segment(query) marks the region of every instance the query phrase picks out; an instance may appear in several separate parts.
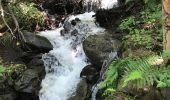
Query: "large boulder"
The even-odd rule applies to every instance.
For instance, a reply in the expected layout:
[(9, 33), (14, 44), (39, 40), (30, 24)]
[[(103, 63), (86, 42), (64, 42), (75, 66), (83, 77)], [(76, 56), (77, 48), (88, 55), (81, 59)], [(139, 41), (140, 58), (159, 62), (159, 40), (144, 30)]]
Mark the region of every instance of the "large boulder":
[(106, 34), (103, 34), (99, 35), (92, 35), (86, 38), (86, 39), (83, 43), (83, 47), (86, 55), (89, 59), (93, 65), (97, 67), (97, 69), (100, 69), (104, 61), (104, 60), (108, 60), (109, 58), (110, 53), (116, 52), (119, 51), (119, 47), (121, 46), (119, 41), (115, 39), (113, 39), (110, 35)]
[(0, 100), (14, 100), (16, 98), (16, 94), (12, 88), (10, 88), (10, 87), (7, 83), (7, 79), (6, 81), (7, 78), (5, 76), (1, 75), (0, 76)]
[(43, 51), (47, 52), (47, 51), (52, 49), (53, 48), (51, 44), (48, 40), (47, 38), (46, 40), (46, 38), (36, 34), (36, 33), (29, 32), (27, 31), (23, 31), (25, 39), (26, 39), (26, 44), (28, 44), (32, 50), (33, 49), (39, 51)]
[(67, 100), (85, 100), (87, 95), (88, 89), (87, 91), (88, 87), (88, 86), (85, 80), (81, 80), (77, 86), (76, 92), (72, 94), (72, 96)]
[(28, 69), (25, 71), (23, 73), (16, 81), (15, 79), (14, 87), (17, 92), (30, 93), (38, 94), (38, 92), (40, 88), (40, 84), (43, 77), (42, 78), (42, 73), (46, 74), (44, 73), (44, 68), (43, 66), (38, 66), (40, 67), (34, 67), (34, 69)]
[(87, 66), (83, 68), (80, 74), (80, 78), (81, 77), (86, 79), (87, 83), (91, 83), (92, 84), (96, 83), (99, 77), (98, 78), (99, 74), (94, 66), (90, 65), (87, 65)]

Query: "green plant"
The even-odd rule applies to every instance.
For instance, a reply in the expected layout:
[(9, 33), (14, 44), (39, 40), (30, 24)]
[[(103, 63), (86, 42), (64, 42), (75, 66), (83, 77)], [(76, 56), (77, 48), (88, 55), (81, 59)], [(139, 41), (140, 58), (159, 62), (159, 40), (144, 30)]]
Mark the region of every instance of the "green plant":
[(116, 60), (118, 61), (113, 61), (110, 65), (106, 73), (105, 74), (105, 80), (102, 82), (100, 84), (98, 88), (100, 89), (101, 88), (107, 87), (111, 86), (112, 88), (116, 88), (117, 86), (118, 70), (118, 67), (120, 67), (120, 64), (123, 62), (120, 60)]
[(2, 66), (4, 65), (0, 65), (0, 76), (2, 76), (6, 69)]
[(28, 30), (29, 28), (35, 24), (43, 25), (43, 13), (41, 12), (36, 8), (34, 3), (29, 3), (25, 2), (23, 3), (19, 3), (15, 5), (17, 6), (11, 6), (12, 10), (13, 10), (16, 17), (17, 17), (18, 21), (21, 25), (24, 25), (24, 28)]
[[(126, 18), (121, 21), (118, 28), (122, 33), (126, 33), (124, 37), (123, 35), (122, 41), (123, 39), (123, 43), (125, 47), (126, 48), (132, 48), (137, 47), (135, 48), (143, 47), (151, 50), (154, 47), (155, 43), (159, 45), (160, 46), (162, 46), (162, 39), (163, 33), (161, 25), (162, 21), (161, 18), (162, 15), (161, 4), (159, 0), (143, 0), (145, 1), (145, 5), (144, 10), (139, 13), (140, 14), (132, 15)], [(130, 2), (134, 0), (126, 0), (126, 2)], [(152, 6), (149, 6), (150, 5)]]
[[(10, 33), (6, 33), (1, 37), (0, 38), (0, 45), (4, 46), (5, 47), (11, 47), (15, 44), (14, 43), (12, 36), (11, 37)], [(13, 45), (12, 46), (12, 44), (13, 44)]]
[(170, 77), (170, 68), (169, 66), (165, 66), (165, 64), (159, 65), (155, 65), (155, 60), (156, 62), (158, 58), (159, 60), (159, 56), (155, 55), (153, 55), (151, 56), (139, 58), (125, 58), (120, 60), (114, 61), (113, 62), (109, 67), (105, 75), (106, 77), (104, 81), (100, 84), (100, 88), (107, 87), (111, 87), (114, 89), (116, 89), (118, 84), (117, 83), (119, 78), (119, 85), (122, 87), (127, 87), (129, 83), (133, 83), (131, 84), (133, 88), (141, 88), (147, 86), (154, 86), (155, 83), (157, 87), (169, 87)]
[(157, 74), (160, 73), (156, 70), (160, 70), (156, 67), (151, 65), (152, 61), (148, 62), (147, 59), (139, 58), (137, 59), (127, 60), (126, 64), (125, 65), (122, 69), (122, 78), (121, 80), (123, 84), (122, 83), (122, 87), (127, 87), (130, 82), (132, 83), (132, 87), (137, 88), (139, 88), (147, 86), (153, 86), (154, 83), (157, 79)]

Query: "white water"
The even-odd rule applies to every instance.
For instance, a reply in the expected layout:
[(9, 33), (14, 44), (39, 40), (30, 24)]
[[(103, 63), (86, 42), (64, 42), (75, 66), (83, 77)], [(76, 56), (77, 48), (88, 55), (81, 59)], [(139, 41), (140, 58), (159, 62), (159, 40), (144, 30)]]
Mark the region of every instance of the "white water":
[(118, 4), (117, 0), (85, 0), (84, 3), (85, 6), (87, 6), (86, 10), (89, 11), (93, 10), (93, 7), (95, 10), (96, 6), (98, 8), (106, 9), (110, 9), (114, 7), (115, 6), (117, 6), (117, 2)]
[[(61, 32), (64, 28), (62, 24), (61, 27), (60, 27), (54, 30), (41, 32), (40, 35), (45, 37), (50, 41), (53, 46), (53, 50), (52, 50), (48, 53), (44, 54), (42, 58), (44, 62), (46, 73), (46, 75), (41, 84), (42, 87), (39, 93), (39, 96), (40, 100), (66, 100), (75, 92), (77, 85), (81, 79), (80, 77), (80, 73), (81, 71), (88, 63), (82, 47), (82, 42), (87, 36), (95, 34), (101, 34), (103, 33), (105, 29), (96, 26), (95, 21), (95, 20), (92, 16), (96, 13), (92, 12), (86, 13), (88, 12), (75, 16), (71, 16), (64, 22), (69, 22), (69, 23), (76, 18), (79, 18), (81, 21), (76, 24), (76, 26), (74, 26), (70, 24), (70, 29), (65, 36), (61, 36)], [(76, 30), (79, 32), (76, 36), (71, 36), (71, 31)], [(102, 5), (105, 5), (110, 4), (109, 6), (104, 6), (102, 7), (109, 8), (111, 7), (111, 5), (108, 0), (105, 1), (108, 2)]]
[[(62, 27), (55, 30), (41, 32), (40, 35), (45, 36), (52, 44), (54, 48), (48, 54), (44, 54), (43, 57), (44, 62), (46, 70), (46, 74), (45, 78), (42, 82), (42, 88), (40, 91), (40, 100), (67, 100), (72, 94), (76, 89), (77, 84), (80, 80), (80, 73), (83, 67), (84, 67), (88, 64), (86, 60), (86, 57), (82, 48), (81, 40), (88, 35), (93, 34), (99, 34), (104, 32), (104, 29), (100, 28), (97, 27), (94, 22), (94, 18), (92, 18), (93, 12), (89, 12), (91, 13), (85, 13), (81, 15), (75, 16), (70, 16), (68, 20), (69, 21), (74, 20), (72, 19), (78, 18), (82, 21), (81, 22), (75, 26), (72, 26), (72, 30), (77, 29), (79, 34), (78, 36), (72, 36), (68, 34), (64, 37), (60, 35), (60, 31), (64, 28)], [(78, 38), (78, 41), (75, 42), (75, 38)]]
[(101, 8), (106, 9), (110, 9), (117, 5), (117, 0), (101, 0)]

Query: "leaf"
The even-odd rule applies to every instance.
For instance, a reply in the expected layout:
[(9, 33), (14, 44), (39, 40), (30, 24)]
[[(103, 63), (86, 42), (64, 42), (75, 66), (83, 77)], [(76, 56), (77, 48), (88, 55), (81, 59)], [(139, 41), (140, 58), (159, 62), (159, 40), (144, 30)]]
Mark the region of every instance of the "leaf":
[(157, 81), (157, 88), (162, 88), (167, 86), (167, 84), (161, 81)]
[(134, 80), (138, 79), (142, 79), (142, 73), (139, 71), (134, 71), (130, 73), (125, 80), (124, 79), (123, 86), (121, 87), (126, 87), (128, 82)]
[(4, 68), (1, 64), (0, 67), (0, 73), (1, 73), (5, 72), (6, 68)]
[(170, 51), (163, 51), (162, 56), (164, 58), (170, 58)]

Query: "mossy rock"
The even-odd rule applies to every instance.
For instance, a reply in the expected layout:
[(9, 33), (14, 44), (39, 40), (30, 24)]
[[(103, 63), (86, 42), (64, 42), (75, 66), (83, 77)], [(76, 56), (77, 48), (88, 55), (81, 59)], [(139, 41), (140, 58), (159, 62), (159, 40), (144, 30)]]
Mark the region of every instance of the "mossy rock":
[(83, 46), (85, 53), (90, 60), (93, 65), (94, 63), (94, 66), (98, 67), (97, 69), (101, 67), (103, 63), (103, 61), (108, 59), (109, 55), (111, 52), (115, 52), (119, 51), (119, 49), (121, 45), (120, 41), (116, 39), (113, 39), (110, 35), (106, 34), (103, 34), (99, 35), (92, 35), (86, 38), (87, 39), (83, 42)]

